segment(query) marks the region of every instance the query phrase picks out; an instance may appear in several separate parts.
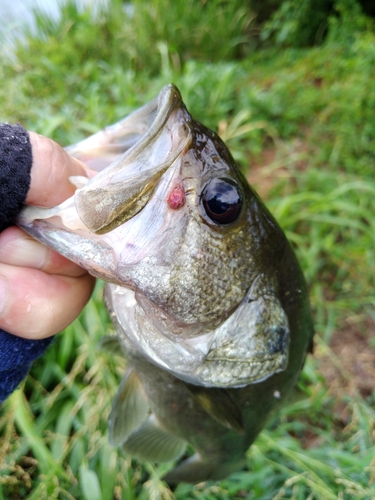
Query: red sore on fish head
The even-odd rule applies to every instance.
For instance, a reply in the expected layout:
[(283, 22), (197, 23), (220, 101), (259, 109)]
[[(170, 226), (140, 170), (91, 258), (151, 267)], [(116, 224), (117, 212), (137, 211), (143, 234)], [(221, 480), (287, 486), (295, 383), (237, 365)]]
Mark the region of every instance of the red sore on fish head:
[(169, 193), (167, 201), (170, 208), (176, 210), (184, 206), (186, 201), (186, 197), (184, 189), (182, 185), (178, 184), (174, 186), (174, 187)]

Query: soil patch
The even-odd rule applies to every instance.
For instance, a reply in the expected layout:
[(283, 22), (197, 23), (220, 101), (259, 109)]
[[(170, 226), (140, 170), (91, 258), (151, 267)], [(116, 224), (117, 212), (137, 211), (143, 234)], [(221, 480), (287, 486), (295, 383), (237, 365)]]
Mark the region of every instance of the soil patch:
[(358, 323), (353, 324), (347, 323), (341, 329), (336, 331), (332, 337), (329, 346), (332, 352), (323, 354), (319, 369), (324, 376), (330, 388), (330, 392), (337, 395), (347, 394), (353, 396), (357, 391), (364, 397), (368, 397), (375, 389), (375, 323), (371, 318), (368, 318)]

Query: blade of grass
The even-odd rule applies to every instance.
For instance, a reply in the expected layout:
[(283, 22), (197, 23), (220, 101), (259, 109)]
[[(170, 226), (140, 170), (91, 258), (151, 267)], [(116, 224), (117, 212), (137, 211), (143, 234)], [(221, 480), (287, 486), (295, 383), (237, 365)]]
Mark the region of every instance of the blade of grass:
[(67, 474), (61, 466), (55, 459), (43, 440), (32, 417), (31, 411), (24, 395), (21, 391), (15, 391), (11, 397), (10, 403), (13, 408), (15, 416), (15, 422), (27, 439), (30, 448), (38, 461), (41, 471), (45, 475), (49, 475), (52, 468), (54, 473), (66, 478)]

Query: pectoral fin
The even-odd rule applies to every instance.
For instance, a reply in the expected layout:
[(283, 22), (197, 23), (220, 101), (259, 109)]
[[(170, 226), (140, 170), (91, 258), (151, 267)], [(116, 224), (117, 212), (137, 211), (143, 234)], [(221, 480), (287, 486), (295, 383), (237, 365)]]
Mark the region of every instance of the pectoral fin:
[(215, 388), (207, 388), (200, 386), (196, 386), (189, 384), (187, 386), (194, 397), (207, 412), (212, 417), (217, 421), (226, 427), (234, 430), (239, 433), (243, 433), (244, 429), (241, 411), (225, 389)]
[(152, 414), (147, 421), (140, 427), (132, 433), (122, 446), (124, 452), (138, 459), (151, 462), (165, 462), (177, 459), (184, 453), (186, 446), (186, 442), (179, 438), (169, 433), (160, 427), (155, 417)]
[(109, 419), (109, 442), (114, 446), (121, 444), (136, 428), (140, 426), (147, 417), (149, 410), (148, 400), (138, 377), (133, 369), (128, 368), (122, 380), (114, 400)]

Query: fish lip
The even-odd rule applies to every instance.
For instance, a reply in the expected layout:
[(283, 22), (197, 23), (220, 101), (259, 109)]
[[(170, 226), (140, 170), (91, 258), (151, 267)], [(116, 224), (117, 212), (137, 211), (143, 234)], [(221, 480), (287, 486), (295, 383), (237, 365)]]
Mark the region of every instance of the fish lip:
[[(108, 167), (93, 178), (86, 184), (76, 191), (74, 199), (77, 212), (83, 223), (93, 232), (97, 234), (107, 233), (133, 217), (147, 204), (153, 192), (154, 187), (162, 175), (192, 140), (192, 131), (191, 118), (184, 105), (179, 90), (172, 84), (168, 84), (159, 92), (156, 117), (145, 134), (127, 151)], [(158, 139), (167, 134), (170, 127), (170, 149), (160, 163), (147, 165), (147, 161), (144, 157), (144, 152), (157, 148)], [(173, 125), (178, 130), (173, 138)], [(174, 120), (171, 114), (177, 112)], [(172, 120), (172, 124), (168, 128), (168, 122)], [(180, 109), (182, 114), (177, 114)], [(180, 142), (178, 136), (182, 136)]]

